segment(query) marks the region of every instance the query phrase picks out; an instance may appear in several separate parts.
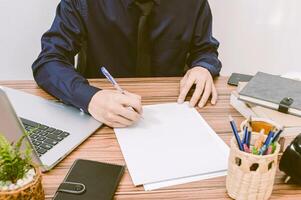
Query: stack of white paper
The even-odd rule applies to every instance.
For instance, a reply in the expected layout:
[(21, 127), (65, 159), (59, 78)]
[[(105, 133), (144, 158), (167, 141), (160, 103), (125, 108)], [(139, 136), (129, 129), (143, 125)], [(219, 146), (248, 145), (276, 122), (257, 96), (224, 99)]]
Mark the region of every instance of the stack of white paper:
[(134, 185), (140, 185), (144, 184), (146, 190), (150, 190), (177, 184), (208, 178), (225, 175), (227, 164), (229, 149), (227, 145), (220, 139), (194, 108), (190, 108), (187, 104), (180, 105), (175, 103), (156, 105), (144, 106), (143, 113), (143, 118), (135, 125), (129, 128), (115, 129), (116, 135), (133, 181)]

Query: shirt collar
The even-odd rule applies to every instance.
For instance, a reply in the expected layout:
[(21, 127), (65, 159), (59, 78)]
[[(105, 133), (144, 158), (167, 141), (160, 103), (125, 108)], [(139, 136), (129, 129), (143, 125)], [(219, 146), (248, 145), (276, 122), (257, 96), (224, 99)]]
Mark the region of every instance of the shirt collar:
[[(123, 0), (123, 2), (127, 8), (128, 7), (131, 6), (134, 2), (136, 0)], [(156, 3), (155, 4), (159, 5), (161, 0), (152, 0)]]

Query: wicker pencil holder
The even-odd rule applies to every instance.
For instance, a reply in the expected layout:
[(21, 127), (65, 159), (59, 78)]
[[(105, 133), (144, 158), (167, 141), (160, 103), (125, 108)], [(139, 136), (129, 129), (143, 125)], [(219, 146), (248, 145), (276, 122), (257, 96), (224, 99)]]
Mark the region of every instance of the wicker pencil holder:
[[(227, 191), (229, 196), (235, 199), (244, 200), (257, 200), (268, 199), (271, 195), (273, 188), (274, 181), (277, 167), (277, 162), (280, 146), (277, 142), (276, 147), (274, 154), (268, 155), (264, 155), (264, 156), (247, 153), (239, 150), (234, 136), (231, 140), (231, 144), (229, 160), (228, 165), (228, 174), (226, 180), (226, 185)], [(258, 136), (259, 135), (253, 132), (251, 140), (251, 144), (255, 144), (254, 143)]]

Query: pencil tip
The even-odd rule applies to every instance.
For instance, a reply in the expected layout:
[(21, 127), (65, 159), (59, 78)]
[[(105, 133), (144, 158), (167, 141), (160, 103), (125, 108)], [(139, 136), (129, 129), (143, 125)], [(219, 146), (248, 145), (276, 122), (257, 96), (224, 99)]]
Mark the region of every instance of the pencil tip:
[(230, 115), (229, 114), (229, 119), (230, 121), (234, 121), (232, 116)]

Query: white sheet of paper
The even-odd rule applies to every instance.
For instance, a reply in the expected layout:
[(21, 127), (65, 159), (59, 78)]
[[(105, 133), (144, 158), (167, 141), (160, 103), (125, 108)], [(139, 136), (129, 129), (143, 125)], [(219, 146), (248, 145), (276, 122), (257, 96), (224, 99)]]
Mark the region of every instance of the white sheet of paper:
[[(143, 185), (145, 191), (149, 191), (167, 187), (193, 182), (198, 181), (214, 178), (224, 176), (228, 175), (227, 174), (227, 170), (221, 170), (223, 171), (208, 173), (210, 174), (197, 175), (189, 177), (181, 178), (170, 180), (163, 181), (154, 183), (148, 183)], [(220, 143), (219, 146), (220, 144), (222, 149), (224, 144), (225, 143)]]
[(190, 108), (187, 103), (180, 105), (176, 103), (166, 104), (144, 106), (143, 111), (143, 118), (136, 125), (126, 128), (121, 128), (115, 129), (116, 136), (119, 143), (134, 185), (139, 185), (158, 182), (166, 180), (171, 180), (183, 177), (189, 177), (197, 175), (201, 175), (228, 169), (227, 165), (229, 150), (228, 146), (222, 141), (201, 116), (194, 108)]
[(227, 171), (220, 171), (222, 172), (218, 172), (201, 175), (198, 175), (190, 177), (175, 179), (172, 180), (159, 182), (146, 184), (143, 185), (145, 190), (148, 191), (155, 190), (161, 188), (168, 187), (181, 184), (203, 180), (208, 179), (224, 176), (228, 175), (227, 174)]

